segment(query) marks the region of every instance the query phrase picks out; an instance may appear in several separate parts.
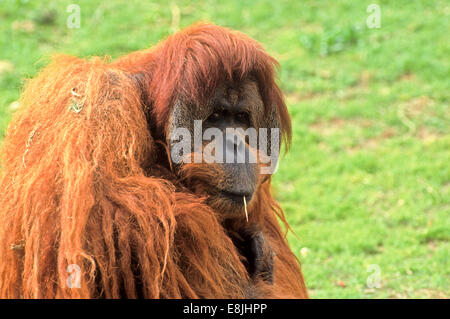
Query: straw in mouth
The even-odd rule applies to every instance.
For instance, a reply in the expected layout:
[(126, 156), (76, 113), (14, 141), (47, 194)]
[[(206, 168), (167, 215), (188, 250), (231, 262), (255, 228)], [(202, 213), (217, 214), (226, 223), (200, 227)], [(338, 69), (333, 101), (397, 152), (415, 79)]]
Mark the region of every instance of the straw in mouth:
[(245, 196), (243, 196), (244, 205), (244, 209), (246, 218), (247, 223), (248, 221), (248, 217), (247, 204)]

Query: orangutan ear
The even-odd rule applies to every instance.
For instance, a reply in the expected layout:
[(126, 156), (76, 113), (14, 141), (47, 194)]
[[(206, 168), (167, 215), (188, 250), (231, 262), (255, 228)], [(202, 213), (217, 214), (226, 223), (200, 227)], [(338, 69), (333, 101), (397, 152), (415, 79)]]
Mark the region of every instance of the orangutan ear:
[(143, 105), (147, 105), (148, 103), (148, 89), (147, 91), (148, 83), (148, 78), (145, 74), (141, 73), (130, 73), (128, 75), (134, 83), (140, 94)]
[(140, 73), (128, 73), (128, 76), (133, 83), (140, 98), (142, 110), (144, 111), (150, 133), (153, 139), (164, 139), (159, 129), (157, 128), (155, 115), (152, 110), (153, 110), (152, 102), (149, 95), (149, 89), (151, 79), (149, 74), (138, 72)]

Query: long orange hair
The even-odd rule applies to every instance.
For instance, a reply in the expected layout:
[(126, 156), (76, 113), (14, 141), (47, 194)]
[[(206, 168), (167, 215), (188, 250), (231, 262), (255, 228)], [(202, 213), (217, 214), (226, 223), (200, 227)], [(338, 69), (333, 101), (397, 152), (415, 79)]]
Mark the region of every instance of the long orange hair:
[[(265, 236), (275, 253), (273, 285), (249, 278), (239, 253), (220, 222), (218, 214), (204, 203), (204, 198), (177, 187), (177, 178), (159, 162), (163, 152), (151, 132), (163, 131), (175, 94), (184, 94), (195, 100), (206, 99), (223, 73), (232, 78), (253, 75), (257, 78), (265, 101), (277, 106), (286, 141), (290, 134), (290, 120), (279, 89), (274, 80), (274, 62), (256, 42), (244, 36), (210, 24), (197, 24), (173, 36), (152, 49), (133, 53), (112, 63), (100, 58), (85, 60), (67, 56), (57, 56), (36, 78), (29, 80), (21, 97), (21, 107), (9, 125), (1, 152), (0, 207), (0, 298), (187, 298), (308, 297), (298, 261), (290, 249), (278, 220), (285, 221), (283, 212), (271, 195), (269, 179), (260, 188), (248, 214), (262, 225)], [(78, 285), (72, 282), (74, 268), (79, 280)], [(196, 174), (209, 174), (205, 171)]]

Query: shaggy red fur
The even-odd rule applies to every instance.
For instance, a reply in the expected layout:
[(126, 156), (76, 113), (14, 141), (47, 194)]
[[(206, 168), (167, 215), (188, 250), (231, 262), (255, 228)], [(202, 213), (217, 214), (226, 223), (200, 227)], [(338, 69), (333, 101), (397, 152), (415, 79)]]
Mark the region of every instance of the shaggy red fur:
[[(260, 188), (249, 210), (250, 217), (261, 225), (265, 236), (275, 253), (273, 285), (249, 278), (238, 251), (226, 233), (216, 212), (203, 203), (204, 198), (177, 187), (178, 181), (174, 174), (163, 169), (158, 160), (163, 157), (152, 132), (164, 132), (170, 108), (176, 96), (181, 94), (195, 101), (205, 101), (222, 78), (239, 79), (252, 75), (258, 80), (263, 100), (269, 105), (276, 104), (286, 142), (290, 137), (290, 120), (280, 91), (274, 80), (274, 62), (253, 39), (211, 24), (197, 24), (171, 37), (152, 49), (133, 53), (113, 63), (97, 58), (88, 61), (68, 56), (57, 56), (36, 78), (29, 81), (21, 98), (22, 107), (15, 115), (8, 128), (2, 151), (2, 169), (0, 183), (0, 298), (90, 298), (107, 297), (183, 298), (308, 297), (298, 261), (290, 249), (278, 220), (286, 222), (282, 211), (271, 195), (269, 178)], [(68, 288), (68, 267), (72, 263), (81, 267), (80, 288)], [(197, 174), (209, 174), (200, 170)]]

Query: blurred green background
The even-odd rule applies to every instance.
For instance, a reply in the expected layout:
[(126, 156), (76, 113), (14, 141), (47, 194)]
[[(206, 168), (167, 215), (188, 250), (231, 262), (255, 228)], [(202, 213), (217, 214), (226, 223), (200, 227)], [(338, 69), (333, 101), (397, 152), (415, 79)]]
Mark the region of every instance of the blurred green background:
[[(53, 52), (63, 52), (83, 57), (108, 54), (114, 58), (132, 51), (152, 46), (170, 34), (198, 20), (205, 20), (245, 32), (260, 42), (281, 64), (279, 82), (286, 96), (293, 123), (294, 136), (291, 152), (283, 158), (275, 179), (275, 192), (296, 235), (288, 235), (292, 248), (302, 261), (304, 274), (312, 298), (450, 298), (450, 109), (449, 32), (450, 2), (444, 0), (350, 1), (258, 1), (240, 0), (188, 2), (142, 1), (0, 1), (0, 140), (14, 111), (25, 79), (34, 76)], [(67, 28), (67, 5), (77, 3), (81, 10), (81, 28)], [(378, 4), (381, 11), (381, 28), (367, 28), (366, 21), (370, 15), (366, 8), (373, 3)], [(367, 280), (379, 274), (380, 288), (368, 288)]]

